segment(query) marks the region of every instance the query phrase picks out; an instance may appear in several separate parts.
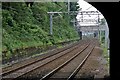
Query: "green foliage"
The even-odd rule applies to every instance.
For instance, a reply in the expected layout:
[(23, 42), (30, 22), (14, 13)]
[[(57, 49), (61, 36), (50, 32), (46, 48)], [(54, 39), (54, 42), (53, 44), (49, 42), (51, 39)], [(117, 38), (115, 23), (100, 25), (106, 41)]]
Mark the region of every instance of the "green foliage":
[(104, 45), (105, 41), (105, 31), (101, 31), (101, 41)]
[(3, 40), (2, 45), (3, 43), (3, 51), (5, 50), (9, 51), (7, 55), (9, 57), (14, 50), (14, 49), (18, 48), (22, 48), (34, 46), (37, 46), (51, 44), (55, 44), (55, 43), (64, 41), (78, 38), (78, 34), (75, 30), (69, 23), (70, 20), (68, 15), (64, 14), (61, 14), (61, 16), (57, 14), (53, 16), (53, 34), (51, 37), (49, 34), (49, 15), (46, 13), (49, 11), (67, 11), (67, 7), (65, 3), (61, 2), (56, 4), (56, 3), (47, 2), (45, 3), (36, 3), (36, 1), (32, 7), (27, 7), (24, 2), (19, 3), (15, 2), (11, 2), (9, 3), (3, 3), (2, 18), (3, 16), (2, 21), (3, 28), (2, 30)]
[(79, 6), (75, 6), (79, 4), (75, 2), (70, 2), (70, 11), (78, 11), (76, 10), (80, 7)]
[(110, 64), (109, 62), (110, 62), (109, 58), (110, 59), (109, 53), (107, 49), (108, 48), (102, 45), (101, 46), (103, 50), (103, 55), (107, 62), (108, 69)]
[(102, 18), (100, 24), (103, 25), (105, 25), (106, 22), (104, 17), (103, 20)]

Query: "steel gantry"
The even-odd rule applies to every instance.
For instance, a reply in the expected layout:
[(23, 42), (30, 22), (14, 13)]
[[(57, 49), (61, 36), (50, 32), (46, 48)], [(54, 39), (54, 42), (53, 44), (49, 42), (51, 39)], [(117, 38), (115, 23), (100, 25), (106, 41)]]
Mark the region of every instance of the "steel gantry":
[[(76, 19), (70, 21), (74, 23), (75, 26), (75, 23), (80, 24), (80, 25), (76, 26), (77, 28), (78, 29), (82, 31), (84, 31), (80, 29), (84, 26), (82, 26), (81, 27), (81, 22), (86, 24), (93, 24), (94, 23), (95, 24), (94, 27), (98, 27), (97, 30), (98, 28), (98, 33), (99, 31), (99, 26), (100, 20), (99, 15), (102, 15), (98, 12), (100, 11), (72, 11), (71, 10), (70, 15), (80, 15), (81, 16), (79, 20), (74, 20)], [(88, 15), (90, 17), (94, 15), (98, 15), (96, 18), (98, 19), (87, 19), (89, 18), (85, 19), (84, 16), (85, 16)], [(85, 27), (88, 31), (87, 32), (90, 30), (86, 28), (90, 26), (88, 25)], [(91, 26), (91, 28), (92, 28), (92, 27)], [(99, 37), (100, 37), (100, 36), (99, 35)]]
[[(103, 27), (105, 28), (101, 27), (100, 22), (101, 22), (100, 19), (100, 15), (101, 15), (99, 11), (70, 11), (68, 12), (47, 12), (50, 16), (50, 35), (54, 34), (53, 33), (52, 27), (53, 25), (53, 15), (55, 14), (59, 14), (59, 15), (63, 13), (67, 13), (69, 15), (81, 15), (81, 18), (78, 20), (74, 19), (70, 21), (73, 22), (74, 26), (74, 28), (75, 26), (78, 32), (80, 31), (83, 32), (85, 30), (87, 32), (93, 31), (91, 32), (97, 31), (98, 35), (98, 38), (101, 42), (101, 31), (105, 31), (105, 44), (107, 44), (107, 41), (106, 41), (108, 37), (108, 32), (107, 28)], [(88, 15), (90, 18), (92, 15), (96, 15), (97, 17), (93, 19), (84, 19), (84, 15)], [(96, 25), (92, 26), (88, 25), (86, 26), (82, 26), (78, 24), (81, 24), (81, 22), (87, 24), (93, 24), (93, 23)], [(87, 29), (84, 29), (85, 28)]]
[(62, 13), (69, 13), (67, 12), (47, 12), (50, 16), (50, 35), (54, 34), (53, 33), (52, 26), (53, 28), (53, 15), (55, 14), (59, 14), (60, 15)]
[[(104, 40), (105, 44), (104, 43), (105, 47), (109, 47), (109, 31), (108, 26), (106, 21), (105, 19), (105, 24), (100, 24), (101, 22), (100, 16), (103, 15), (98, 11), (77, 11), (79, 12), (76, 11), (72, 13), (76, 14), (75, 13), (77, 14), (78, 12), (78, 15), (81, 15), (80, 19), (76, 21), (71, 21), (74, 22), (79, 23), (80, 25), (76, 26), (81, 28), (78, 28), (82, 31), (86, 30), (89, 31), (97, 31), (98, 35), (98, 39), (99, 39), (101, 43), (102, 36), (101, 38), (102, 33), (101, 35), (102, 31), (105, 31), (105, 36), (104, 34), (105, 38), (105, 42)], [(91, 17), (92, 15), (96, 15), (96, 17), (92, 19), (84, 19), (84, 15), (87, 15)], [(96, 24), (91, 26), (92, 25), (82, 26), (81, 27), (81, 23), (83, 23), (88, 24), (86, 23), (91, 24), (89, 22)]]

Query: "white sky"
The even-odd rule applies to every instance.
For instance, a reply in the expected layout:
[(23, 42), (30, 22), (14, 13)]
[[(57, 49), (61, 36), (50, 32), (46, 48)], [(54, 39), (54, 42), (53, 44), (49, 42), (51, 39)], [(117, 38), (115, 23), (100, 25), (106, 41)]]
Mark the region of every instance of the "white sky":
[[(79, 10), (84, 11), (99, 11), (97, 9), (87, 2), (83, 0), (79, 0), (78, 2), (79, 6), (81, 9)], [(91, 16), (86, 15), (88, 16), (83, 16), (84, 19), (95, 19), (96, 18), (97, 20), (98, 15), (94, 15), (90, 17)], [(96, 25), (94, 24), (86, 24), (81, 22), (80, 25)], [(80, 19), (81, 15), (77, 15), (76, 19), (77, 17), (77, 20), (80, 20), (81, 18)], [(99, 19), (104, 18), (102, 14), (100, 15), (102, 16), (98, 16), (101, 18)]]

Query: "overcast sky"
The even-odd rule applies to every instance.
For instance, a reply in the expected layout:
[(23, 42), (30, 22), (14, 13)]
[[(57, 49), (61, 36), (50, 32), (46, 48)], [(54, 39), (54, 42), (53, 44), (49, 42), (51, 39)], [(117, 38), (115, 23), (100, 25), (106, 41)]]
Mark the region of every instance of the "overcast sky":
[[(79, 10), (84, 11), (99, 11), (97, 9), (87, 2), (83, 0), (79, 0), (78, 2), (79, 6), (81, 9)], [(84, 19), (96, 19), (97, 20), (98, 15), (94, 15), (92, 16), (86, 15), (88, 16), (84, 16), (83, 15)], [(77, 15), (76, 19), (77, 17), (77, 20), (79, 20), (81, 19), (81, 15)], [(81, 25), (95, 25), (93, 24), (87, 24), (81, 23)], [(104, 18), (102, 14), (101, 13), (100, 19)]]

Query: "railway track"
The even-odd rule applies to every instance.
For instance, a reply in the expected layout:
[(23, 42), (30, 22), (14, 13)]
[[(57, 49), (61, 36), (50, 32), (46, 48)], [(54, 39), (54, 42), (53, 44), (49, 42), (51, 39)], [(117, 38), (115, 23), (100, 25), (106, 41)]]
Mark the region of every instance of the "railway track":
[[(44, 60), (55, 55), (58, 55), (58, 53), (64, 52), (62, 53), (68, 53), (70, 51), (75, 49), (76, 47), (77, 49), (78, 44), (75, 44), (71, 46), (60, 50), (56, 52), (56, 53), (45, 57), (41, 59), (35, 60), (29, 63), (27, 63), (18, 67), (14, 68), (11, 69), (3, 72), (2, 75), (4, 79), (4, 75), (5, 76), (9, 75), (17, 71), (19, 71), (24, 68), (31, 65), (43, 60)], [(37, 68), (37, 67), (31, 70), (28, 71), (31, 71)], [(26, 71), (24, 74), (27, 73)], [(62, 55), (61, 56), (65, 55), (64, 54)], [(83, 43), (84, 43), (84, 42), (83, 41)], [(80, 45), (80, 44), (79, 43), (79, 45)], [(49, 62), (49, 61), (48, 60), (48, 62)], [(20, 75), (19, 74), (19, 76), (20, 76)], [(15, 79), (15, 76), (14, 77)], [(17, 77), (18, 77), (18, 76), (17, 75)], [(60, 56), (60, 55), (59, 55), (59, 56)]]
[[(77, 55), (75, 55), (65, 62), (53, 70), (47, 74), (44, 75), (40, 80), (56, 79), (58, 79), (56, 78), (60, 79), (58, 78), (68, 80), (73, 80), (75, 76), (84, 64), (85, 62), (92, 52), (94, 48), (94, 47), (93, 45), (89, 51), (88, 50), (87, 56), (86, 54), (82, 60), (80, 60), (79, 65), (78, 65), (75, 67), (73, 68), (72, 66), (72, 69), (69, 68), (72, 63), (76, 63), (74, 62), (79, 59), (76, 58), (82, 56), (84, 52), (89, 46), (88, 44), (84, 49), (77, 53), (75, 54)], [(61, 75), (60, 73), (62, 72), (69, 72), (69, 73)]]
[[(74, 46), (70, 46), (71, 47), (62, 48), (64, 49), (59, 50), (53, 54), (51, 55), (46, 56), (43, 58), (37, 59), (29, 63), (27, 63), (18, 67), (13, 68), (8, 70), (3, 70), (2, 74), (0, 75), (4, 76), (13, 72), (20, 69), (30, 65), (38, 62), (52, 56), (56, 55), (56, 54), (66, 50)], [(75, 47), (76, 44), (74, 44)]]
[(75, 76), (84, 64), (85, 62), (92, 52), (94, 48), (94, 46), (91, 50), (82, 61), (78, 66), (77, 68), (76, 66), (76, 68), (73, 72), (68, 78), (67, 80), (73, 80)]
[[(37, 71), (42, 71), (42, 72), (37, 72), (43, 76), (38, 77), (39, 79), (44, 80), (48, 79), (53, 77), (54, 79), (54, 75), (66, 66), (70, 65), (71, 62), (72, 64), (79, 55), (80, 57), (82, 53), (82, 56), (86, 50), (87, 51), (85, 56), (84, 57), (81, 61), (82, 62), (78, 62), (79, 64), (78, 66), (74, 68), (74, 69), (70, 74), (69, 72), (69, 76), (67, 75), (68, 80), (70, 80), (74, 78), (74, 77), (80, 69), (85, 62), (92, 52), (93, 48), (94, 50), (94, 45), (90, 45), (94, 42), (92, 41), (85, 41), (82, 43), (80, 43), (64, 49), (59, 51), (52, 55), (45, 57), (41, 59), (39, 59), (36, 61), (34, 61), (20, 67), (17, 67), (17, 68), (6, 71), (3, 74), (2, 72), (3, 78), (3, 80), (5, 80), (9, 78), (10, 79), (14, 79), (16, 80), (18, 78), (27, 78), (25, 77), (29, 78), (30, 76), (28, 75), (34, 75), (34, 73), (37, 74), (36, 70)], [(58, 63), (58, 64), (50, 68), (52, 69), (48, 71), (44, 73), (43, 72), (43, 71), (41, 70), (45, 70), (45, 67), (48, 67), (46, 68), (51, 67), (49, 65), (53, 64), (54, 62), (55, 64)]]

